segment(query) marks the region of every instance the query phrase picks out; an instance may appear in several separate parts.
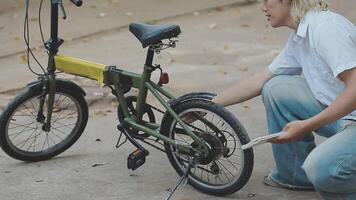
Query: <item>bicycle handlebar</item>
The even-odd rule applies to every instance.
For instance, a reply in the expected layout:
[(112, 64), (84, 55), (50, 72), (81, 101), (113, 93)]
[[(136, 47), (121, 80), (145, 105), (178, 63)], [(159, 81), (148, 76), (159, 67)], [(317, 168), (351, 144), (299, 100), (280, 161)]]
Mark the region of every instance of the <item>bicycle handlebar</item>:
[(70, 0), (72, 3), (78, 7), (80, 7), (82, 4), (83, 3), (82, 0)]

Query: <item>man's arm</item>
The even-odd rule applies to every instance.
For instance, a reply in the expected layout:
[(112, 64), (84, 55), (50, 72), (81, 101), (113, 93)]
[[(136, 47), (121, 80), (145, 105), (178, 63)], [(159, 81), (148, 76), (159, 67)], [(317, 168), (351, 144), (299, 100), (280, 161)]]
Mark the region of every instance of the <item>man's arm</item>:
[(306, 133), (309, 133), (329, 123), (333, 122), (350, 113), (356, 109), (356, 68), (352, 68), (341, 73), (337, 76), (346, 84), (346, 88), (336, 99), (333, 103), (324, 110), (318, 114), (311, 118), (306, 120), (296, 121), (291, 122), (286, 125), (283, 130), (286, 133), (273, 140), (270, 142), (276, 143), (280, 143), (293, 142), (302, 139)]
[(267, 67), (266, 69), (245, 79), (220, 93), (213, 100), (214, 102), (223, 106), (227, 106), (243, 102), (250, 99), (260, 95), (264, 85), (267, 81), (271, 79), (274, 75)]

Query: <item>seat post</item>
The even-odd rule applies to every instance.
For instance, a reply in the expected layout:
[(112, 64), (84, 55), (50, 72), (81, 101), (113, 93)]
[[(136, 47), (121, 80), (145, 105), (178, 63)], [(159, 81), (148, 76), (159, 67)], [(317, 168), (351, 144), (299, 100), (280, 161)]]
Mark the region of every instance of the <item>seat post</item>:
[(154, 54), (154, 50), (152, 46), (149, 46), (146, 58), (145, 66), (151, 67), (153, 62)]
[(144, 112), (146, 99), (147, 97), (147, 92), (148, 90), (145, 84), (150, 81), (151, 75), (152, 70), (153, 70), (152, 66), (154, 54), (154, 49), (150, 46), (148, 50), (143, 72), (141, 78), (141, 82), (139, 87), (139, 91), (137, 103), (136, 108), (137, 113), (136, 118), (136, 122), (139, 123), (142, 121), (142, 117)]

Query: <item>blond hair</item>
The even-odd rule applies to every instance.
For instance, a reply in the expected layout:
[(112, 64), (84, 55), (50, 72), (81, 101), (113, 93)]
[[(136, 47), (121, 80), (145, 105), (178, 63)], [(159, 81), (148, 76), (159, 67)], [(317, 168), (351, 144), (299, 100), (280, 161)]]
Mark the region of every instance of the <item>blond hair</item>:
[(291, 7), (292, 5), (291, 14), (293, 19), (298, 25), (300, 21), (302, 21), (306, 13), (310, 10), (315, 9), (313, 10), (323, 11), (328, 10), (328, 3), (325, 1), (327, 0), (291, 0)]

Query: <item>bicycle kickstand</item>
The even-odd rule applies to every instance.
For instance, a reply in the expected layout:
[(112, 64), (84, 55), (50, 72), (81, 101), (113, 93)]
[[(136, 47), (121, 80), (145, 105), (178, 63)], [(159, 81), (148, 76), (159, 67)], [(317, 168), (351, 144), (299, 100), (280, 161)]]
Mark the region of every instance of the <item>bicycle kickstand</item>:
[[(123, 127), (120, 123), (117, 127), (120, 132), (120, 135), (116, 145), (116, 149), (117, 148), (121, 147), (124, 143), (126, 143), (128, 139), (127, 140), (126, 134), (123, 133), (126, 131), (124, 127)], [(120, 143), (122, 136), (123, 135), (125, 136), (125, 140), (121, 143)]]
[(174, 187), (167, 198), (166, 199), (166, 200), (170, 200), (170, 199), (175, 191), (176, 191), (179, 186), (184, 182), (184, 184), (186, 184), (188, 179), (189, 171), (190, 173), (191, 168), (196, 167), (196, 161), (194, 157), (190, 157), (189, 160), (189, 164), (187, 165), (183, 174), (178, 181), (178, 182)]

